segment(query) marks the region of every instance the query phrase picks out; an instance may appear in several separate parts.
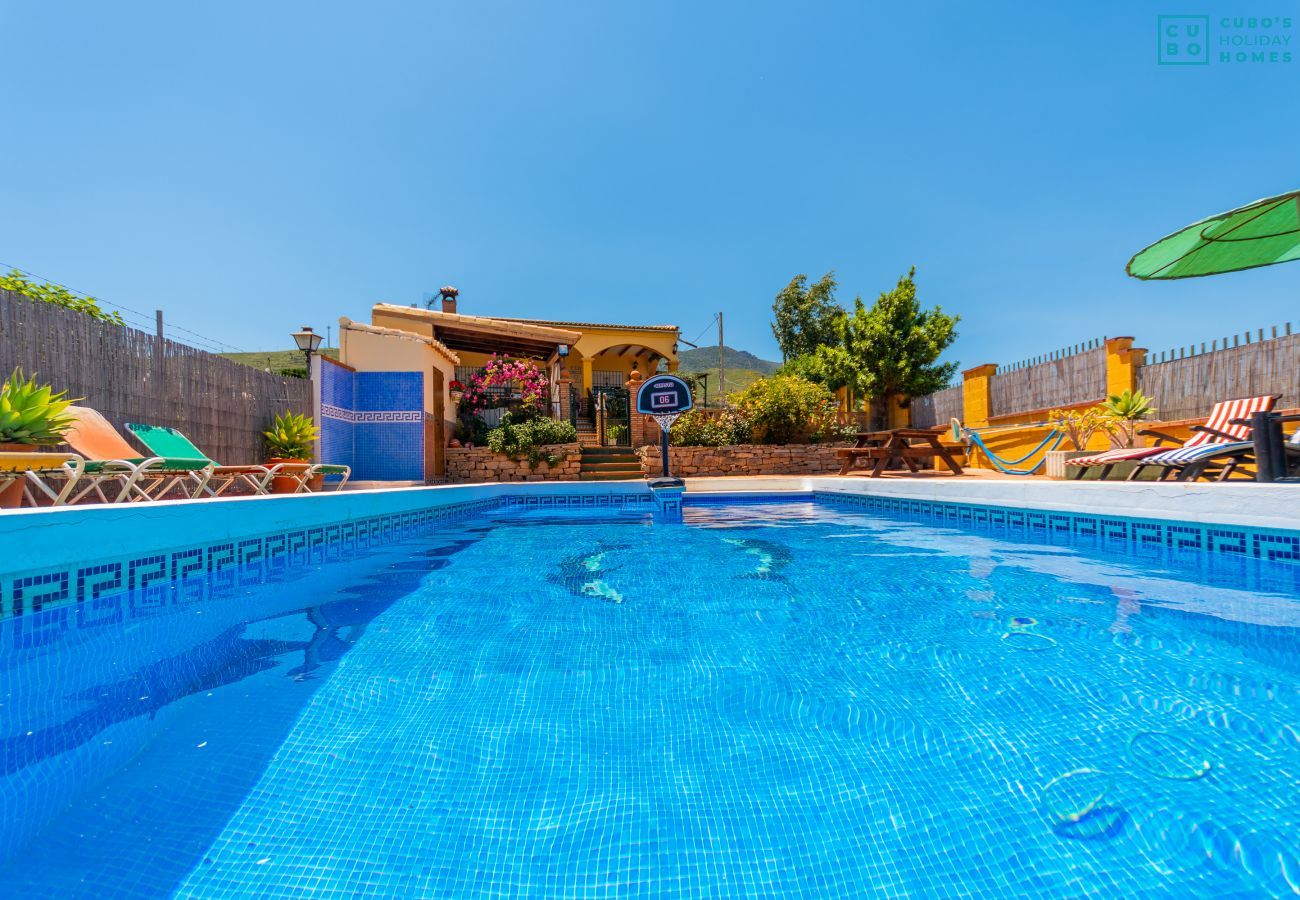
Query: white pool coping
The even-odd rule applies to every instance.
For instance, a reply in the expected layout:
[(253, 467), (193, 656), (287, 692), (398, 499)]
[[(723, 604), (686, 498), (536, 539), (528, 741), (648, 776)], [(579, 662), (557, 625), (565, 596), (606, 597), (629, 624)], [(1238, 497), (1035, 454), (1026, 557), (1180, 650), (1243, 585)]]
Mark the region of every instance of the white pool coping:
[(1042, 478), (1008, 479), (888, 478), (876, 479), (811, 476), (747, 478), (739, 477), (686, 479), (686, 498), (704, 493), (843, 492), (922, 500), (1138, 518), (1143, 518), (1285, 530), (1300, 530), (1300, 484), (1116, 482), (1055, 481)]

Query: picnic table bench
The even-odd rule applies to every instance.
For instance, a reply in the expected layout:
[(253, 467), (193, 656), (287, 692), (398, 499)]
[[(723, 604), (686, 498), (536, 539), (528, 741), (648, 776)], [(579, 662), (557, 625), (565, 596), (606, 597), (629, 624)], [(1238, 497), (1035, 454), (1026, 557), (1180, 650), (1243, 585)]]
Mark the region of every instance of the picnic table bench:
[(947, 429), (898, 428), (885, 431), (857, 433), (854, 447), (837, 450), (836, 455), (841, 461), (840, 475), (848, 474), (856, 468), (870, 468), (870, 477), (879, 477), (890, 465), (904, 465), (913, 473), (919, 472), (916, 460), (941, 459), (954, 475), (964, 474), (948, 449), (941, 444), (940, 437)]

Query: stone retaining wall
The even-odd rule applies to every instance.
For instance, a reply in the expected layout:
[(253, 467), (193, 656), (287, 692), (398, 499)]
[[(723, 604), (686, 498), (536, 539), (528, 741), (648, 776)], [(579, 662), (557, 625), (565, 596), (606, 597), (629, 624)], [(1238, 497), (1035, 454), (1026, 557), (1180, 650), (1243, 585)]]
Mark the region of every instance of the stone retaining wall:
[[(774, 475), (800, 475), (833, 474), (841, 467), (834, 451), (850, 445), (846, 443), (779, 445), (738, 445), (718, 447), (673, 447), (669, 450), (672, 473), (681, 476)], [(637, 448), (643, 475), (652, 476), (662, 473), (662, 464), (659, 447), (653, 445)]]
[(513, 460), (503, 454), (498, 454), (485, 447), (446, 449), (446, 479), (452, 483), (481, 482), (508, 482), (562, 480), (578, 480), (581, 464), (580, 443), (549, 445), (546, 450), (560, 459), (554, 464), (541, 463), (531, 470), (527, 459)]

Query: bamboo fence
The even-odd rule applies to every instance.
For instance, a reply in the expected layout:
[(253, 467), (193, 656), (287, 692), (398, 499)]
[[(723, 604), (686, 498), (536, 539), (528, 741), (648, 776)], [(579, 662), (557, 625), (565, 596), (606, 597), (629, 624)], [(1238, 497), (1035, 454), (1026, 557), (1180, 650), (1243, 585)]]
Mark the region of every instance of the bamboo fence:
[(909, 422), (916, 427), (932, 427), (938, 425), (945, 425), (954, 418), (964, 419), (964, 387), (959, 384), (934, 393), (913, 399), (910, 404), (911, 417)]
[(1054, 354), (1043, 361), (1015, 367), (999, 372), (990, 379), (990, 414), (996, 416), (1043, 410), (1102, 399), (1106, 390), (1105, 348), (1097, 341), (1091, 348), (1068, 354)]
[(1269, 338), (1262, 329), (1233, 337), (1201, 344), (1150, 355), (1137, 373), (1136, 386), (1154, 400), (1160, 420), (1175, 420), (1205, 416), (1217, 401), (1270, 394), (1282, 394), (1277, 408), (1300, 408), (1300, 337), (1288, 324), (1280, 335), (1274, 327)]
[(85, 314), (46, 303), (34, 302), (12, 292), (0, 291), (0, 378), (18, 366), (81, 402), (99, 411), (122, 432), (127, 421), (177, 427), (212, 458), (231, 465), (263, 460), (262, 434), (276, 414), (288, 411), (309, 413), (310, 381), (274, 375), (147, 332), (95, 320)]

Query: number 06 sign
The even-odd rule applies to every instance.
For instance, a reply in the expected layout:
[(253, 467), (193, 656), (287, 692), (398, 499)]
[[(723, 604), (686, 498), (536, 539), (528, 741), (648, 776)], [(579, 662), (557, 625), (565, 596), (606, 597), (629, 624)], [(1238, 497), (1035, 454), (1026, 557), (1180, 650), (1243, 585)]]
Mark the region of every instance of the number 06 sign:
[(672, 375), (657, 375), (644, 381), (637, 391), (636, 402), (636, 412), (653, 416), (661, 428), (662, 442), (663, 473), (666, 478), (669, 474), (668, 449), (668, 430), (680, 414), (693, 408), (693, 402), (689, 385), (682, 379)]

